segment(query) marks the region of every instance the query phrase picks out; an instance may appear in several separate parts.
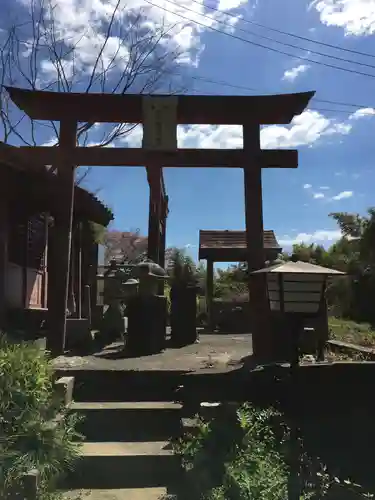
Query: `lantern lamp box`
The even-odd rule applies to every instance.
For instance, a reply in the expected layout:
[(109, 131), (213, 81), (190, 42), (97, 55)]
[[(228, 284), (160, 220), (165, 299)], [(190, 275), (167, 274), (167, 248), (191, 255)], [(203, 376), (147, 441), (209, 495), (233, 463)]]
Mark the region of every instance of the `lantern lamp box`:
[(177, 148), (177, 114), (178, 96), (145, 96), (142, 101), (143, 109), (143, 135), (142, 148), (149, 150), (154, 150), (175, 151)]
[(288, 313), (314, 313), (318, 312), (320, 304), (324, 291), (327, 278), (346, 274), (342, 272), (303, 262), (283, 262), (270, 267), (261, 269), (253, 272), (254, 275), (261, 273), (266, 274), (267, 278), (267, 285), (268, 297), (271, 311), (279, 311), (283, 310)]

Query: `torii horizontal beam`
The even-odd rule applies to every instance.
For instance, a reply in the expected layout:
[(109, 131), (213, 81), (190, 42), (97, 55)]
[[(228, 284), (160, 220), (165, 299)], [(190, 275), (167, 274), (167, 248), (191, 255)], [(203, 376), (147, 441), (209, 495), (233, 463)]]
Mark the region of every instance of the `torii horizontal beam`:
[[(241, 149), (180, 149), (173, 151), (148, 151), (141, 148), (112, 148), (90, 147), (77, 147), (65, 153), (69, 156), (69, 163), (79, 166), (149, 166), (150, 170), (154, 164), (166, 167), (243, 168), (249, 166), (249, 162), (255, 161), (257, 168), (298, 168), (298, 150), (263, 150), (254, 158), (249, 157), (248, 153)], [(64, 150), (57, 147), (42, 146), (38, 147), (23, 146), (18, 148), (26, 160), (27, 157), (43, 164), (56, 164), (64, 155)]]
[[(250, 121), (262, 125), (289, 124), (294, 117), (304, 111), (315, 92), (306, 92), (302, 93), (250, 96), (179, 95), (177, 109), (177, 124), (185, 124), (241, 125)], [(73, 93), (64, 93), (23, 89), (15, 87), (5, 87), (14, 103), (32, 119), (58, 121), (63, 117), (85, 122), (142, 123), (143, 119), (143, 100), (146, 94), (123, 94)], [(159, 96), (152, 94), (155, 98)]]

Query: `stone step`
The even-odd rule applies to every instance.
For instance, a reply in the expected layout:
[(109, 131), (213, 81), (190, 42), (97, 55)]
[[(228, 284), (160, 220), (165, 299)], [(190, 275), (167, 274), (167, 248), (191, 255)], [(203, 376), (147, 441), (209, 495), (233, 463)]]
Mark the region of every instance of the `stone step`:
[(182, 419), (182, 430), (184, 434), (195, 435), (197, 434), (199, 429), (198, 424), (198, 418), (191, 418), (187, 417)]
[(64, 500), (77, 500), (77, 498), (84, 500), (164, 500), (168, 494), (168, 489), (164, 487), (158, 488), (136, 488), (118, 489), (96, 490), (75, 490), (64, 492), (63, 497)]
[(181, 424), (180, 417), (181, 405), (173, 402), (110, 402), (106, 403), (86, 402), (74, 402), (70, 407), (72, 411), (77, 412), (84, 417), (83, 421), (78, 425), (77, 430), (84, 435), (87, 441), (104, 442), (120, 442), (163, 441), (179, 433)]
[(111, 402), (79, 402), (75, 401), (71, 404), (70, 408), (76, 410), (82, 411), (99, 410), (144, 410), (181, 410), (182, 404), (171, 401), (131, 401), (119, 402), (115, 401)]
[(158, 370), (141, 371), (131, 370), (97, 370), (75, 369), (59, 369), (55, 371), (56, 377), (70, 376), (74, 376), (75, 380), (74, 391), (74, 401), (89, 402), (93, 401), (102, 402), (122, 402), (127, 401), (131, 402), (144, 401), (173, 401), (181, 383), (181, 375), (183, 372), (176, 371)]
[(77, 463), (75, 469), (64, 481), (63, 489), (114, 489), (148, 487), (165, 487), (179, 482), (181, 475), (180, 460), (174, 455), (169, 441), (155, 441), (151, 442), (85, 442), (82, 447), (81, 458)]

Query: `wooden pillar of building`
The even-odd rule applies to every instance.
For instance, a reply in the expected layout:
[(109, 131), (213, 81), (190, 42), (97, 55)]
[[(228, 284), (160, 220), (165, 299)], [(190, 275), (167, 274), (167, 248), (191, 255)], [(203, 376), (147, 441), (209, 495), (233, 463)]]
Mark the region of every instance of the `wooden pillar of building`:
[(243, 126), (243, 147), (249, 162), (244, 168), (245, 202), (245, 214), (246, 230), (248, 277), (250, 316), (254, 357), (259, 360), (269, 359), (272, 348), (272, 343), (270, 337), (270, 314), (267, 300), (266, 279), (264, 274), (250, 276), (250, 272), (263, 268), (265, 264), (262, 191), (262, 174), (261, 167), (258, 163), (261, 151), (260, 144), (260, 125), (255, 123), (250, 123)]
[(43, 268), (42, 289), (42, 307), (46, 309), (48, 308), (48, 259), (49, 237), (49, 227), (50, 213), (45, 212), (45, 217), (44, 221), (45, 229), (45, 243), (43, 259)]
[(0, 173), (0, 331), (6, 328), (6, 320), (7, 310), (6, 299), (7, 281), (8, 259), (8, 241), (9, 219), (9, 198), (8, 200), (10, 186), (9, 186), (7, 173), (4, 167)]
[(165, 268), (165, 260), (166, 240), (166, 218), (164, 218), (160, 223), (160, 227), (159, 248), (159, 265), (163, 268)]
[[(83, 305), (82, 310), (95, 312), (97, 301), (97, 278), (98, 256), (98, 246), (94, 240), (93, 233), (91, 229), (89, 221), (81, 221), (81, 265), (82, 273), (81, 280), (84, 294), (84, 287), (88, 285), (90, 288), (90, 296), (86, 295), (83, 296)], [(85, 303), (89, 298), (90, 304)]]
[(77, 318), (82, 318), (82, 302), (83, 296), (82, 273), (82, 224), (80, 221), (76, 221), (74, 229), (74, 243), (73, 247), (74, 249), (73, 255), (74, 263), (73, 267), (74, 275), (73, 273), (74, 286), (73, 290), (74, 292), (75, 300), (76, 314)]
[(74, 238), (75, 230), (74, 223), (72, 226), (72, 236), (70, 254), (69, 272), (68, 283), (67, 311), (69, 312), (69, 315), (75, 317), (76, 309), (75, 285), (75, 236)]
[(213, 308), (214, 282), (214, 263), (212, 259), (207, 259), (206, 283), (206, 307), (208, 319), (208, 324), (209, 330), (213, 330), (214, 326), (213, 321)]
[(72, 224), (74, 197), (75, 177), (75, 165), (71, 163), (69, 156), (74, 150), (76, 146), (76, 140), (77, 122), (65, 119), (60, 122), (59, 150), (61, 155), (57, 169), (57, 176), (59, 180), (59, 202), (55, 214), (54, 241), (55, 246), (53, 272), (55, 273), (54, 280), (54, 288), (50, 291), (54, 294), (50, 301), (49, 314), (49, 348), (54, 356), (64, 353), (66, 338), (66, 315), (69, 285), (69, 280), (72, 234)]
[(96, 312), (98, 301), (98, 281), (97, 277), (98, 271), (98, 266), (99, 248), (98, 243), (95, 242), (93, 238), (91, 240), (89, 259), (90, 259), (89, 272), (89, 279), (87, 284), (90, 286), (90, 305), (92, 313)]
[(165, 262), (166, 240), (166, 230), (168, 211), (168, 197), (166, 196), (163, 197), (161, 192), (162, 199), (161, 202), (161, 213), (160, 228), (159, 251), (159, 265), (164, 269), (166, 264)]

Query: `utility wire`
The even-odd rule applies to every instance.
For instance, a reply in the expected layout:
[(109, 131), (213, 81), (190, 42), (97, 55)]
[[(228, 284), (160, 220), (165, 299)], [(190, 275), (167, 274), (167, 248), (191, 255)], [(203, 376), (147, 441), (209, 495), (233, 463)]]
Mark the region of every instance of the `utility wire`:
[[(234, 84), (224, 81), (212, 79), (201, 75), (184, 75), (181, 73), (175, 73), (189, 78), (195, 80), (213, 84), (220, 85), (239, 90), (242, 90), (254, 92), (265, 92), (260, 89), (241, 85)], [(367, 108), (373, 108), (373, 106), (362, 104), (346, 103), (329, 100), (321, 99), (317, 99), (314, 97), (314, 101), (326, 104), (330, 104), (340, 106), (345, 106), (355, 108), (353, 111), (356, 109)], [(334, 111), (344, 113), (350, 113), (350, 110), (323, 110), (326, 111)], [(274, 95), (274, 92), (266, 91)], [(211, 94), (214, 95), (219, 95), (217, 94)]]
[[(289, 32), (267, 26), (245, 18), (239, 19), (244, 23), (252, 25), (274, 32), (301, 40), (338, 50), (362, 56), (367, 57), (375, 58), (375, 54), (371, 54), (351, 49), (344, 48), (337, 45), (331, 44), (306, 37)], [(211, 10), (216, 11), (229, 17), (237, 19), (237, 16), (231, 13), (222, 11), (217, 8), (210, 6), (204, 3), (203, 6)], [(190, 0), (195, 3), (201, 6), (203, 5), (197, 0)]]
[[(357, 110), (341, 110), (331, 109), (316, 107), (310, 108), (312, 107), (308, 107), (307, 110), (313, 111), (324, 112), (337, 113), (341, 113), (346, 115), (350, 115)], [(212, 93), (212, 92), (202, 94), (200, 90), (198, 89), (193, 89), (190, 91), (200, 95), (217, 96), (221, 94)], [(215, 83), (217, 82), (212, 82)]]
[[(244, 38), (207, 25), (183, 15), (172, 11), (162, 6), (155, 4), (149, 0), (143, 0), (147, 3), (152, 6), (179, 17), (204, 28), (227, 36), (233, 39), (235, 39), (251, 45), (284, 55), (297, 59), (306, 61), (315, 64), (342, 71), (349, 73), (375, 78), (375, 74), (372, 74), (346, 68), (331, 64), (318, 61), (308, 58), (299, 56), (271, 47), (255, 42), (248, 40)], [(187, 9), (200, 16), (208, 18), (213, 21), (211, 17), (198, 13), (191, 9)], [(170, 0), (164, 0), (167, 2), (179, 7), (182, 6)], [(229, 27), (232, 29), (233, 27), (222, 22), (216, 21)]]
[[(364, 63), (357, 61), (333, 55), (324, 53), (310, 49), (285, 42), (280, 41), (270, 37), (263, 35), (238, 27), (236, 27), (236, 31), (239, 31), (261, 39), (267, 40), (281, 45), (299, 50), (302, 50), (310, 53), (316, 55), (329, 58), (347, 63), (354, 64), (370, 68), (375, 69), (375, 65), (371, 64)], [(184, 9), (193, 13), (207, 18), (212, 19), (211, 17), (205, 14), (202, 14), (194, 10), (187, 7), (183, 6)], [(216, 8), (205, 5), (208, 8), (220, 13), (231, 17), (235, 18), (237, 17), (231, 14), (225, 13)], [(222, 24), (227, 27), (233, 27), (229, 23), (225, 23), (224, 21), (215, 21)], [(199, 5), (203, 5), (196, 0), (191, 0)], [(166, 0), (170, 3), (177, 5), (173, 2), (169, 2), (169, 0)]]

